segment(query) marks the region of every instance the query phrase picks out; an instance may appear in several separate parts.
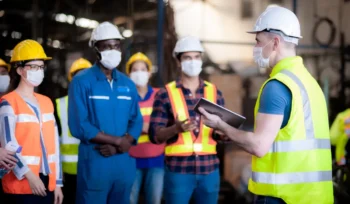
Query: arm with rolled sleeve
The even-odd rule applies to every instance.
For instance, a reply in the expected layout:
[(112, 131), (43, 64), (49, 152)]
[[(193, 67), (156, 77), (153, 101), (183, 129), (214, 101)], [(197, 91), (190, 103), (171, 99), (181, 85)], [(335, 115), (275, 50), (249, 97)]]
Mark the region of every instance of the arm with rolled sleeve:
[[(15, 135), (16, 121), (16, 117), (12, 107), (10, 105), (7, 101), (3, 100), (2, 100), (0, 104), (0, 132), (1, 146), (5, 147), (7, 143), (12, 142), (18, 145), (17, 139), (16, 139)], [(21, 154), (22, 153), (16, 153), (16, 157), (18, 161), (16, 167), (12, 170), (18, 180), (21, 180), (25, 177), (23, 176), (31, 170), (29, 168), (26, 164)]]
[(138, 94), (135, 87), (134, 89), (133, 89), (131, 89), (132, 93), (132, 102), (131, 109), (130, 113), (128, 126), (127, 131), (128, 134), (133, 137), (135, 143), (137, 141), (142, 131), (143, 120), (138, 103)]
[(56, 186), (61, 187), (63, 186), (62, 175), (62, 162), (60, 152), (60, 145), (58, 129), (56, 121), (55, 123), (55, 148), (56, 166)]
[(78, 138), (81, 142), (88, 143), (91, 139), (95, 138), (100, 131), (98, 128), (91, 124), (88, 117), (88, 113), (87, 94), (88, 94), (85, 87), (83, 85), (78, 79), (74, 78), (73, 79), (69, 87), (68, 94), (69, 97), (68, 102), (68, 123), (70, 131), (74, 137)]

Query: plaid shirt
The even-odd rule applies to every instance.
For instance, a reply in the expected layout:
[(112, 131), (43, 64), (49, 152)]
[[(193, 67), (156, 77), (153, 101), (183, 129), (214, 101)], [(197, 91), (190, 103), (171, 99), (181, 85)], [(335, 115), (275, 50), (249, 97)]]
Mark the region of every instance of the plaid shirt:
[[(173, 172), (191, 174), (208, 174), (216, 170), (219, 166), (219, 161), (216, 155), (196, 155), (192, 154), (194, 155), (184, 157), (176, 156), (166, 156), (166, 165), (169, 170)], [(165, 88), (161, 88), (156, 95), (153, 107), (153, 111), (151, 115), (149, 135), (152, 142), (157, 143), (157, 141), (154, 137), (156, 130), (161, 127), (169, 127), (175, 124), (173, 111), (171, 107), (170, 100), (167, 92)], [(194, 110), (196, 104), (200, 98), (204, 97), (204, 89), (205, 85), (203, 80), (200, 80), (200, 84), (198, 89), (197, 89), (195, 97), (192, 97), (191, 91), (183, 87), (181, 80), (176, 80), (176, 88), (181, 88), (185, 98), (189, 111), (190, 119), (197, 122), (199, 130), (200, 118), (200, 114), (196, 113)], [(223, 106), (224, 106), (224, 100), (221, 93), (218, 89), (217, 94), (217, 104)], [(169, 144), (176, 142), (179, 136), (175, 136), (166, 142)], [(194, 130), (194, 134), (198, 137), (199, 132)]]

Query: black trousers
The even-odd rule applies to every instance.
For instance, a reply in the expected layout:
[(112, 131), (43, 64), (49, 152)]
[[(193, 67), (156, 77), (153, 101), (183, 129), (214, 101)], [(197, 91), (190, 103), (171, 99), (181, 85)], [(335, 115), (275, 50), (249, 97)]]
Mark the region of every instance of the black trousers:
[(64, 199), (63, 200), (63, 204), (75, 204), (76, 195), (77, 181), (77, 177), (76, 175), (68, 174), (65, 173), (64, 176), (64, 185), (62, 190), (63, 190)]
[[(46, 190), (46, 194), (48, 194), (44, 197), (31, 194), (9, 194), (5, 193), (5, 200), (4, 204), (6, 203), (7, 204), (53, 204), (54, 202), (54, 192), (53, 192)], [(46, 189), (48, 189), (49, 177), (42, 174), (40, 174), (40, 178), (43, 182), (44, 186), (45, 184)], [(0, 202), (3, 203), (1, 200)]]

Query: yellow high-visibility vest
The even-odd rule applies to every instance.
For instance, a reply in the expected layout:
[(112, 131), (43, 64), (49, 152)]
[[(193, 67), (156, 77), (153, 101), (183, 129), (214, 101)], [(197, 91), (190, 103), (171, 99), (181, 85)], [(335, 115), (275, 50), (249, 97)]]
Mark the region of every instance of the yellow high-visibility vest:
[(346, 164), (345, 155), (345, 148), (350, 136), (350, 109), (348, 109), (338, 114), (335, 120), (332, 125), (330, 130), (331, 144), (335, 146), (336, 146), (335, 153), (336, 160), (338, 165), (342, 165)]
[(77, 173), (78, 151), (80, 140), (72, 136), (69, 129), (68, 124), (68, 96), (67, 96), (60, 98), (56, 99), (56, 108), (58, 116), (60, 121), (61, 127), (61, 145), (60, 147), (62, 159), (62, 169), (64, 173), (66, 173), (76, 175)]
[(255, 116), (258, 112), (260, 104), (260, 98), (263, 88), (268, 81), (273, 80), (278, 80), (287, 86), (290, 90), (292, 94), (292, 106), (289, 120), (287, 125), (279, 131), (277, 136), (269, 152), (261, 158), (253, 156), (252, 161), (252, 177), (249, 182), (249, 189), (253, 194), (282, 198), (287, 204), (333, 204), (332, 164), (327, 108), (324, 95), (317, 82), (306, 69), (303, 64), (302, 58), (298, 57), (291, 57), (280, 61), (273, 69), (269, 80), (267, 80), (260, 90), (255, 109)]
[[(167, 144), (165, 150), (166, 156), (188, 156), (194, 153), (197, 155), (205, 155), (216, 154), (216, 141), (212, 139), (212, 134), (213, 130), (204, 125), (201, 120), (200, 125), (200, 130), (197, 138), (193, 132), (184, 132), (179, 134), (176, 142), (171, 144)], [(181, 121), (190, 118), (186, 101), (181, 88), (176, 87), (176, 82), (174, 81), (166, 85), (166, 87), (175, 119), (176, 117), (176, 113)], [(205, 81), (204, 98), (214, 103), (218, 102), (217, 101), (217, 91), (216, 86), (210, 83)]]

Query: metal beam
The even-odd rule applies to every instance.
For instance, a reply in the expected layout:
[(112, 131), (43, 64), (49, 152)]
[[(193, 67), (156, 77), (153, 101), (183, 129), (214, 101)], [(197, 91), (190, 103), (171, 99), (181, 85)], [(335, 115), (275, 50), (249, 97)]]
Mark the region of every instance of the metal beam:
[(164, 26), (164, 1), (162, 0), (158, 0), (158, 13), (157, 32), (158, 32), (157, 37), (157, 64), (158, 68), (157, 77), (157, 81), (158, 85), (163, 86), (162, 73), (163, 65), (164, 53), (163, 46), (163, 42), (164, 36), (163, 38)]

